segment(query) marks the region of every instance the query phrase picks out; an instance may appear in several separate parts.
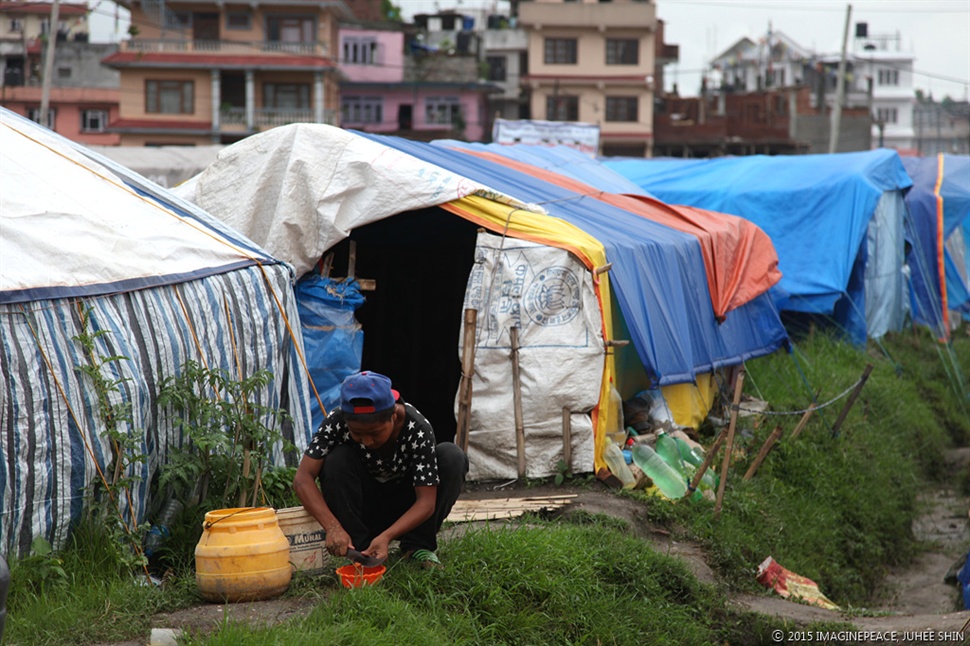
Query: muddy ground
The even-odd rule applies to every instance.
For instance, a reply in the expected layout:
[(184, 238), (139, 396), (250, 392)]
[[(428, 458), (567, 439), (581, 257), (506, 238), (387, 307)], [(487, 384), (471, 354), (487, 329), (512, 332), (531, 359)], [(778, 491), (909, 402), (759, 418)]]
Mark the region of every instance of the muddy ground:
[[(880, 602), (865, 611), (847, 614), (788, 601), (767, 590), (760, 595), (740, 594), (730, 600), (740, 608), (786, 620), (792, 626), (804, 628), (816, 622), (839, 622), (853, 625), (858, 631), (868, 631), (887, 639), (895, 633), (895, 643), (910, 644), (945, 643), (970, 643), (970, 630), (966, 631), (967, 640), (959, 640), (940, 633), (961, 631), (970, 621), (970, 611), (964, 610), (958, 585), (943, 580), (970, 548), (970, 499), (953, 487), (945, 486), (927, 493), (922, 499), (924, 513), (914, 525), (914, 532), (926, 547), (908, 566), (891, 570), (886, 579)], [(582, 512), (607, 515), (626, 520), (635, 533), (652, 544), (659, 551), (683, 560), (701, 581), (716, 583), (716, 576), (707, 565), (703, 551), (697, 546), (675, 540), (668, 531), (652, 526), (644, 517), (642, 506), (635, 501), (616, 495), (604, 486), (585, 490), (569, 490), (553, 486), (521, 488), (480, 484), (468, 487), (463, 499), (499, 498), (523, 496), (538, 497), (576, 493), (577, 497), (558, 513), (567, 514)], [(261, 602), (224, 605), (208, 604), (154, 617), (152, 625), (159, 629), (180, 629), (195, 633), (216, 629), (228, 616), (235, 621), (244, 620), (252, 624), (273, 624), (309, 613), (315, 604), (315, 600), (285, 598)], [(952, 473), (965, 469), (970, 459), (970, 450), (960, 449), (949, 456), (947, 465)], [(477, 523), (461, 523), (445, 528), (443, 539), (474, 528)], [(807, 641), (807, 636), (794, 634), (784, 637), (783, 642)], [(144, 642), (125, 642), (106, 646), (143, 646)], [(859, 643), (876, 642), (872, 636)], [(753, 578), (758, 564), (751, 564)]]

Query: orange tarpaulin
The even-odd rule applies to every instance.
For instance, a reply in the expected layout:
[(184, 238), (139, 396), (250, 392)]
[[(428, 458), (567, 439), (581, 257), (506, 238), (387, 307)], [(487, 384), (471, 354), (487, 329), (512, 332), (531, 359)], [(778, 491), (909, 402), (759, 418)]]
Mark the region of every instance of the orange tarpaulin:
[(688, 206), (673, 206), (645, 196), (623, 195), (603, 192), (580, 181), (490, 152), (457, 149), (462, 152), (482, 158), (641, 216), (675, 230), (695, 236), (699, 241), (705, 262), (706, 275), (715, 315), (721, 321), (731, 310), (744, 304), (765, 292), (780, 280), (782, 274), (778, 269), (778, 258), (770, 239), (757, 225), (740, 217)]

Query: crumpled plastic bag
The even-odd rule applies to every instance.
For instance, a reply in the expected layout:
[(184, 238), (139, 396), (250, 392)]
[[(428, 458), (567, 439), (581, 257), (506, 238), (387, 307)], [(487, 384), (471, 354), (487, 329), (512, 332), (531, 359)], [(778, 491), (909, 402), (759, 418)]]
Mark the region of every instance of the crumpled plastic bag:
[(787, 599), (800, 600), (809, 604), (832, 610), (839, 610), (838, 606), (822, 594), (816, 583), (810, 579), (792, 572), (781, 566), (770, 555), (758, 567), (757, 578), (758, 582)]

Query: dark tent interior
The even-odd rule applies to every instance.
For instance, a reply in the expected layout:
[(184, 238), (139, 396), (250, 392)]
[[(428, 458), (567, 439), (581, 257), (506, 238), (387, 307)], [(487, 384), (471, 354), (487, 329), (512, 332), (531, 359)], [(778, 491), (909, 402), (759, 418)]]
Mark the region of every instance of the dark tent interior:
[(404, 399), (415, 406), (432, 422), (438, 442), (454, 440), (456, 426), (454, 403), (460, 379), (460, 332), (466, 283), (473, 263), (477, 226), (438, 207), (399, 214), (353, 230), (349, 239), (335, 246), (332, 276), (341, 276), (345, 271), (351, 241), (356, 242), (355, 277), (376, 280), (376, 291), (363, 291), (366, 301), (355, 313), (364, 331), (362, 369), (386, 374)]

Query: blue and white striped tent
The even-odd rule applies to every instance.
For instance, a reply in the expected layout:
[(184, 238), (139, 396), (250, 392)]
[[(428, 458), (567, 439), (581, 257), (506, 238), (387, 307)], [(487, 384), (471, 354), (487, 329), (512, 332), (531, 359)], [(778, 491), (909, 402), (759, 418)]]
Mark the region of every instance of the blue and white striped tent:
[[(82, 313), (90, 312), (87, 333), (104, 331), (96, 340), (98, 357), (126, 357), (105, 364), (104, 375), (121, 383), (112, 403), (130, 403), (133, 422), (124, 430), (136, 437), (148, 461), (137, 467), (138, 489), (120, 503), (123, 517), (140, 523), (147, 517), (149, 484), (171, 447), (182, 441), (170, 418), (157, 405), (158, 384), (190, 360), (245, 378), (262, 369), (275, 375), (258, 402), (271, 408), (287, 408), (294, 422), (283, 434), (301, 450), (310, 438), (308, 383), (302, 360), (302, 342), (294, 293), (292, 269), (199, 209), (134, 173), (0, 107), (0, 446), (0, 551), (7, 555), (26, 555), (34, 537), (43, 536), (55, 547), (61, 546), (85, 505), (85, 489), (99, 479), (113, 461), (91, 379), (78, 369), (92, 361), (75, 338), (82, 333)], [(272, 462), (280, 464), (287, 460), (278, 446)]]

